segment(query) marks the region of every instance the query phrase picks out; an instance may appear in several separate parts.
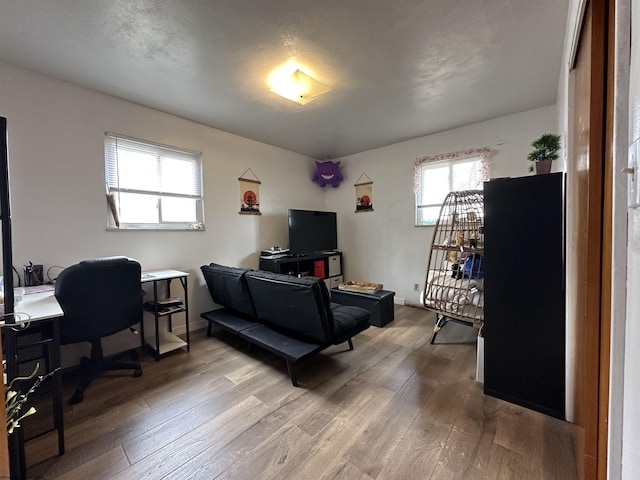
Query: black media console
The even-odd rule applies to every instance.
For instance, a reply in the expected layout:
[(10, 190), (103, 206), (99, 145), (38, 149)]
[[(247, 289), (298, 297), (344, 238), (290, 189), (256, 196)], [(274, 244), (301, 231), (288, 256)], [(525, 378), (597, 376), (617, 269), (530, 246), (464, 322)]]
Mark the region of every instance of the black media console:
[(277, 254), (260, 257), (259, 268), (261, 270), (301, 277), (308, 276), (313, 276), (324, 280), (329, 290), (336, 287), (343, 282), (342, 265), (342, 256), (341, 252), (335, 251), (329, 251), (325, 252), (318, 252), (302, 255)]

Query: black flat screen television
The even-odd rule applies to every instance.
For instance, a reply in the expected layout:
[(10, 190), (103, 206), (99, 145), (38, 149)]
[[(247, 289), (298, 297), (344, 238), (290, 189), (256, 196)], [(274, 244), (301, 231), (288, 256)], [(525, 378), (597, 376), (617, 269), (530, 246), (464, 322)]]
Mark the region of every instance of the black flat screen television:
[(290, 254), (295, 255), (300, 255), (323, 251), (329, 251), (337, 249), (337, 221), (335, 212), (316, 211), (288, 209), (289, 243)]

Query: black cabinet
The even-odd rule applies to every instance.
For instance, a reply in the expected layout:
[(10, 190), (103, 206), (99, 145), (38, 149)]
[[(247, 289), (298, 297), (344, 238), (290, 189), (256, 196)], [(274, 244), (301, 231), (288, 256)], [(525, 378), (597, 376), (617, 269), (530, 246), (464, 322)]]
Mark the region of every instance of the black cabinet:
[(342, 265), (342, 256), (341, 252), (333, 251), (331, 252), (319, 252), (303, 255), (293, 255), (283, 254), (260, 257), (259, 268), (262, 270), (297, 276), (314, 276), (325, 280), (328, 289), (334, 288), (343, 282)]
[(559, 173), (518, 178), (492, 180), (484, 184), (485, 224), (485, 310), (484, 334), (485, 354), (484, 390), (486, 394), (559, 418), (564, 418), (565, 395), (565, 279), (564, 220), (564, 175)]
[[(14, 332), (5, 331), (9, 341), (15, 334), (15, 339), (17, 351), (17, 368), (19, 377), (28, 377), (36, 370), (38, 376), (43, 377), (43, 381), (29, 395), (29, 399), (24, 408), (23, 412), (33, 405), (36, 409), (38, 414), (29, 416), (20, 421), (23, 439), (27, 441), (49, 432), (56, 431), (58, 438), (58, 454), (62, 455), (64, 451), (63, 415), (62, 398), (62, 383), (60, 369), (60, 357), (59, 318), (52, 318), (44, 320), (35, 321), (25, 329)], [(37, 376), (32, 380), (18, 383), (17, 388), (22, 394), (35, 383)], [(19, 303), (16, 309), (20, 310)]]

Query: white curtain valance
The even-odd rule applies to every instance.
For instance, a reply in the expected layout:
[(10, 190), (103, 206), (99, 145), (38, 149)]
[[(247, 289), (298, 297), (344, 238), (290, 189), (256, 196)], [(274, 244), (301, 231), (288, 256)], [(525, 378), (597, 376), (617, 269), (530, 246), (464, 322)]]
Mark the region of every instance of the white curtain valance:
[(421, 176), (422, 166), (425, 164), (447, 160), (454, 160), (463, 159), (469, 157), (480, 157), (482, 166), (482, 181), (488, 181), (490, 177), (489, 172), (489, 165), (487, 159), (491, 154), (491, 150), (485, 147), (441, 154), (433, 156), (426, 156), (416, 159), (414, 166), (414, 192), (418, 193), (421, 183)]

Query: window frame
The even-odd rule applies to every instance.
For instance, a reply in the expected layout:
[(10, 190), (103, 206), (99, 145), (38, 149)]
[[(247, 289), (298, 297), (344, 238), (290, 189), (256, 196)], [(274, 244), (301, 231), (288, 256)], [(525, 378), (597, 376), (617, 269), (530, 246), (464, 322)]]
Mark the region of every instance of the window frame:
[[(105, 179), (108, 200), (107, 225), (107, 230), (198, 231), (205, 231), (204, 214), (204, 198), (202, 164), (202, 153), (105, 131), (104, 140), (105, 166)], [(176, 160), (192, 162), (192, 182), (193, 193), (185, 193), (164, 191), (161, 186), (150, 188), (142, 183), (134, 186), (121, 186), (119, 174), (122, 164), (118, 154), (119, 148), (128, 149), (155, 156), (155, 168), (149, 173), (157, 176), (160, 183), (171, 175), (162, 176), (162, 169), (167, 167)], [(115, 222), (114, 208), (120, 218), (122, 205), (120, 195), (143, 195), (156, 198), (157, 222)], [(163, 199), (186, 199), (194, 201), (195, 221), (173, 221), (162, 219), (162, 207)]]
[[(490, 153), (490, 149), (485, 148), (439, 155), (434, 157), (424, 157), (416, 160), (414, 171), (414, 187), (415, 197), (414, 226), (419, 227), (432, 227), (436, 225), (437, 221), (437, 217), (432, 221), (420, 221), (421, 216), (420, 212), (428, 208), (432, 208), (437, 209), (439, 216), (439, 211), (446, 196), (441, 199), (440, 203), (424, 204), (422, 198), (422, 193), (425, 187), (425, 179), (429, 177), (427, 174), (428, 170), (442, 169), (444, 167), (448, 167), (448, 175), (449, 185), (448, 192), (459, 190), (483, 190), (483, 182), (489, 180), (489, 169), (486, 159)], [(479, 174), (479, 185), (475, 188), (461, 188), (455, 185), (455, 178), (453, 174), (453, 167), (463, 163), (476, 163), (475, 171)]]

